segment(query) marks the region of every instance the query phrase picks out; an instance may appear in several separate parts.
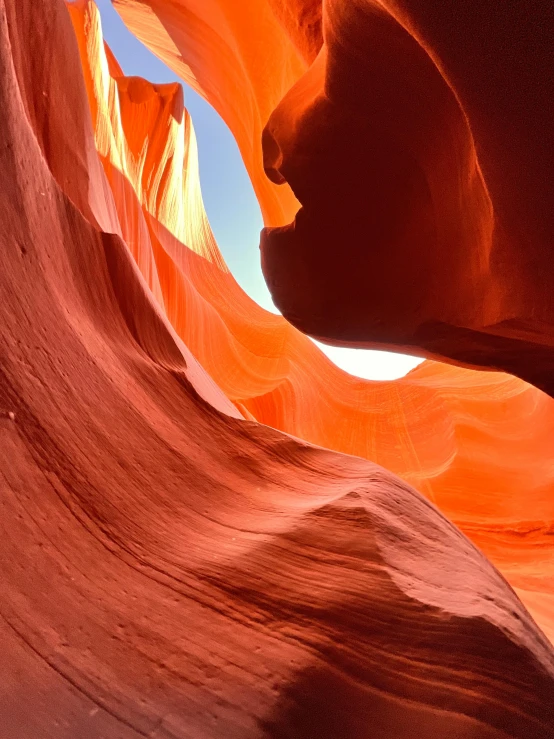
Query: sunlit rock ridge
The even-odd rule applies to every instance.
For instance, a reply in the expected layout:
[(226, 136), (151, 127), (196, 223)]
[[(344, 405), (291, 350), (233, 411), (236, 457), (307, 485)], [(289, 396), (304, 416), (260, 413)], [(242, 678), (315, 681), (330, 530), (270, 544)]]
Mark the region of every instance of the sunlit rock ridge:
[(262, 259), (270, 287), (286, 318), (305, 332), (340, 344), (398, 348), (514, 376), (427, 361), (400, 381), (361, 381), (340, 371), (292, 324), (259, 308), (238, 288), (217, 247), (202, 204), (194, 133), (179, 85), (159, 85), (124, 75), (103, 40), (98, 12), (92, 1), (0, 0), (1, 314), (0, 354), (1, 636), (3, 655), (0, 724), (9, 739), (96, 737), (345, 737), (553, 737), (554, 733), (554, 520), (551, 375), (552, 346), (549, 247), (552, 198), (545, 124), (552, 98), (538, 70), (548, 68), (550, 9), (534, 3), (533, 14), (468, 2), (453, 21), (451, 3), (283, 2), (276, 0), (119, 0), (114, 3), (131, 30), (217, 108), (235, 136), (263, 211)]

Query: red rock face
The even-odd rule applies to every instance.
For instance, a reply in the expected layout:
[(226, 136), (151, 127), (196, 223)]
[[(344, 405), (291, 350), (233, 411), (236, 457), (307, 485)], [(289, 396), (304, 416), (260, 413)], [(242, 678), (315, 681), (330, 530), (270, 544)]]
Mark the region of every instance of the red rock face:
[(266, 231), (263, 242), (263, 268), (277, 305), (294, 324), (314, 336), (355, 346), (401, 344), (467, 365), (508, 370), (552, 393), (552, 294), (548, 284), (554, 228), (552, 177), (552, 79), (541, 72), (553, 64), (551, 32), (554, 16), (550, 2), (508, 8), (494, 3), (438, 3), (430, 1), (383, 2), (329, 0), (324, 7), (324, 45), (316, 61), (285, 97), (270, 118), (265, 131), (265, 169), (275, 181), (286, 179), (303, 206), (292, 224), (282, 229)]
[[(480, 373), (429, 362), (398, 382), (362, 382), (336, 369), (307, 339), (282, 319), (260, 309), (240, 289), (228, 271), (214, 241), (203, 208), (199, 186), (194, 132), (177, 85), (152, 85), (137, 78), (125, 79), (110, 53), (106, 62), (98, 16), (92, 3), (69, 6), (80, 46), (95, 127), (95, 138), (113, 193), (119, 228), (151, 290), (185, 344), (243, 415), (322, 446), (367, 458), (386, 467), (420, 490), (479, 544), (521, 596), (548, 635), (554, 634), (551, 580), (554, 576), (550, 531), (554, 510), (551, 500), (553, 452), (551, 448), (554, 401), (520, 380), (496, 373)], [(522, 540), (527, 552), (521, 556)]]
[[(554, 680), (553, 610), (551, 398), (517, 378), (427, 363), (398, 383), (365, 383), (338, 372), (295, 328), (253, 306), (229, 275), (209, 229), (199, 191), (194, 133), (178, 87), (123, 77), (112, 54), (104, 50), (93, 3), (73, 3), (0, 0), (1, 262), (0, 492), (1, 646), (0, 726), (9, 739), (96, 737), (420, 737), (552, 737)], [(260, 130), (277, 105), (266, 134), (266, 166), (274, 179), (287, 168), (271, 148), (289, 137), (288, 101), (303, 107), (307, 99), (286, 90), (317, 70), (341, 27), (329, 2), (322, 20), (326, 46), (321, 49), (317, 4), (214, 2), (158, 4), (148, 17), (150, 42), (198, 80), (201, 67), (223, 111), (244, 133), (235, 132), (269, 223), (287, 222), (298, 206), (288, 188), (263, 179)], [(463, 185), (479, 203), (495, 203), (485, 168)], [(543, 627), (542, 632), (503, 577), (436, 506), (465, 530), (504, 574)], [(276, 68), (260, 62), (271, 53), (283, 54), (281, 86), (269, 85)], [(124, 16), (143, 24), (146, 5), (123, 3)], [(366, 26), (361, 21), (348, 35), (353, 50)], [(180, 35), (196, 44), (188, 57), (178, 50)], [(161, 23), (171, 27), (175, 46), (169, 47)], [(408, 197), (416, 222), (426, 223)], [(339, 94), (354, 93), (344, 79)], [(323, 129), (312, 145), (329, 140)]]

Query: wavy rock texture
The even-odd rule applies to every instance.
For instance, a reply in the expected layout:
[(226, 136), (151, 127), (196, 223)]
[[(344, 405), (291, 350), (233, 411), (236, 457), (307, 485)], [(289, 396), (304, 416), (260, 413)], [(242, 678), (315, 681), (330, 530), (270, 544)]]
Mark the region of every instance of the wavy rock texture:
[(306, 70), (321, 42), (320, 9), (317, 2), (298, 13), (296, 8), (276, 0), (244, 0), (238, 3), (233, 0), (194, 0), (190, 2), (173, 2), (134, 3), (125, 1), (114, 5), (136, 35), (153, 49), (155, 53), (215, 107), (233, 132), (253, 182), (266, 223), (278, 225), (292, 219), (299, 206), (290, 188), (275, 186), (264, 174), (262, 150), (259, 145), (265, 123), (286, 92)]
[[(244, 419), (198, 363), (168, 319), (180, 294), (170, 286), (186, 278), (200, 297), (201, 274), (227, 274), (209, 235), (196, 181), (185, 181), (195, 162), (188, 121), (177, 88), (118, 78), (116, 61), (98, 59), (100, 70), (80, 72), (79, 55), (101, 43), (85, 4), (71, 9), (71, 20), (61, 1), (0, 0), (0, 160), (3, 176), (0, 192), (1, 377), (0, 386), (1, 574), (4, 591), (0, 602), (1, 664), (0, 716), (3, 732), (12, 739), (32, 737), (338, 737), (551, 737), (553, 733), (554, 651), (509, 586), (485, 558), (433, 505), (393, 474), (368, 461), (319, 448)], [(549, 398), (515, 379), (429, 365), (402, 383), (387, 386), (352, 381), (354, 389), (420, 388), (448, 420), (455, 407), (472, 432), (452, 450), (457, 458), (470, 453), (478, 468), (479, 434), (514, 433), (503, 414), (506, 406), (537, 423), (532, 443), (519, 447), (523, 465), (532, 457), (537, 480), (527, 501), (544, 524), (549, 466), (539, 452), (550, 418)], [(185, 208), (197, 207), (194, 219), (163, 223), (164, 199), (184, 192)], [(185, 162), (172, 154), (160, 169), (151, 157), (180, 141)], [(472, 418), (481, 390), (489, 412), (479, 428)], [(521, 522), (521, 503), (510, 501), (501, 515)], [(501, 495), (481, 503), (498, 521)], [(207, 239), (183, 252), (179, 239), (193, 241), (198, 230)], [(110, 107), (103, 112), (95, 85), (103, 85)], [(144, 147), (144, 128), (128, 123), (146, 120), (152, 148)], [(183, 188), (150, 185), (163, 176)], [(458, 442), (464, 438), (461, 422), (451, 425)], [(189, 300), (191, 319), (202, 301)], [(482, 522), (473, 507), (467, 516)]]
[(178, 85), (153, 85), (141, 79), (124, 77), (109, 50), (105, 56), (98, 13), (93, 3), (82, 2), (69, 6), (79, 42), (97, 143), (118, 214), (118, 227), (149, 286), (180, 337), (227, 396), (245, 416), (321, 446), (367, 458), (396, 473), (426, 495), (481, 547), (520, 595), (548, 636), (554, 639), (554, 548), (551, 531), (554, 524), (553, 465), (554, 400), (517, 378), (495, 373), (480, 373), (428, 361), (401, 380), (386, 383), (360, 381), (337, 369), (313, 344), (281, 318), (263, 310), (245, 295), (228, 271), (213, 239), (201, 200), (194, 132)]
[[(127, 25), (177, 72), (188, 63), (188, 78), (218, 109), (237, 138), (269, 227), (262, 239), (263, 268), (276, 305), (295, 326), (319, 339), (350, 346), (400, 347), (469, 366), (507, 370), (552, 393), (554, 305), (550, 286), (554, 191), (550, 173), (554, 166), (550, 132), (553, 112), (552, 68), (554, 8), (543, 0), (522, 4), (485, 3), (425, 0), (262, 0), (236, 4), (234, 0), (113, 0)], [(260, 165), (243, 139), (259, 142), (258, 118), (264, 122), (264, 167), (274, 183), (288, 183), (277, 196), (260, 185)], [(302, 206), (293, 220), (289, 184)], [(276, 196), (281, 202), (281, 215), (272, 206)], [(206, 30), (206, 16), (216, 19)], [(276, 97), (281, 102), (268, 112)]]

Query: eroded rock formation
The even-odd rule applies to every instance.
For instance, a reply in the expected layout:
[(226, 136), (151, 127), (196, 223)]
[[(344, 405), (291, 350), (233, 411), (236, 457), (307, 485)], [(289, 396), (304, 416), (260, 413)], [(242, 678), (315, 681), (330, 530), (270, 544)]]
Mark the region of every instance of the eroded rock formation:
[[(0, 403), (2, 620), (3, 665), (0, 716), (9, 738), (38, 737), (419, 737), (551, 737), (554, 657), (551, 645), (506, 582), (462, 533), (406, 482), (361, 456), (379, 462), (413, 483), (471, 535), (517, 589), (547, 634), (552, 634), (551, 439), (554, 400), (516, 378), (426, 363), (400, 382), (371, 384), (346, 377), (296, 330), (251, 304), (229, 275), (209, 229), (199, 190), (193, 130), (179, 88), (123, 77), (111, 52), (104, 53), (94, 5), (1, 0), (0, 91), (3, 184), (0, 189), (2, 318)], [(236, 135), (269, 223), (280, 224), (299, 207), (288, 189), (265, 182), (256, 137), (275, 106), (312, 63), (321, 46), (317, 6), (253, 2), (238, 13), (236, 3), (174, 4), (175, 30), (195, 38), (196, 52), (177, 56), (149, 13), (150, 42), (211, 82), (214, 92), (202, 90), (245, 127)], [(257, 27), (268, 30), (241, 59), (244, 76), (222, 88), (223, 57), (232, 68), (242, 39)], [(274, 69), (260, 63), (273, 48), (283, 54), (281, 88), (269, 84)], [(232, 27), (225, 58), (212, 41)], [(240, 415), (309, 439), (313, 446)], [(195, 10), (205, 25), (182, 21)]]
[[(322, 446), (370, 459), (393, 471), (429, 497), (473, 539), (502, 571), (549, 634), (554, 634), (554, 611), (551, 581), (554, 576), (553, 546), (550, 541), (554, 507), (551, 501), (554, 409), (552, 399), (518, 379), (495, 373), (478, 373), (430, 361), (400, 381), (381, 383), (360, 381), (338, 370), (302, 335), (281, 318), (262, 310), (245, 295), (228, 271), (214, 241), (201, 201), (194, 132), (178, 85), (156, 86), (137, 78), (125, 79), (109, 51), (106, 60), (98, 13), (91, 2), (69, 6), (80, 45), (94, 123), (96, 143), (113, 192), (119, 228), (149, 286), (182, 340), (243, 415)], [(523, 540), (527, 551), (523, 561), (520, 554)]]
[[(507, 370), (552, 393), (552, 328), (554, 309), (549, 282), (552, 258), (553, 217), (552, 78), (554, 9), (543, 0), (522, 4), (436, 2), (432, 0), (324, 0), (264, 0), (238, 4), (231, 0), (178, 0), (113, 0), (128, 26), (177, 72), (183, 57), (189, 65), (188, 79), (215, 105), (235, 134), (262, 205), (267, 227), (262, 243), (263, 267), (276, 304), (291, 322), (317, 338), (351, 346), (402, 347), (466, 365)], [(277, 193), (260, 184), (260, 162), (248, 150), (259, 134), (258, 118), (264, 122), (264, 169), (281, 186)], [(207, 14), (215, 18), (209, 43), (199, 44)], [(290, 198), (289, 184), (302, 206), (300, 212)], [(248, 101), (238, 121), (239, 96)], [(260, 56), (276, 63), (260, 64)], [(267, 114), (277, 96), (279, 104)], [(276, 197), (282, 210), (273, 209)]]

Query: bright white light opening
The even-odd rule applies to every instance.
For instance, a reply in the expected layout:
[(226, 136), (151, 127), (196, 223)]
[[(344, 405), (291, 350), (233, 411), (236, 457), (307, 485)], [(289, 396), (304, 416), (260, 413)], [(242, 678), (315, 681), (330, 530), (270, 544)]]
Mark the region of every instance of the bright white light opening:
[(314, 342), (336, 366), (352, 375), (363, 379), (385, 381), (399, 379), (424, 361), (422, 358), (379, 350), (370, 350), (329, 346), (316, 341)]

